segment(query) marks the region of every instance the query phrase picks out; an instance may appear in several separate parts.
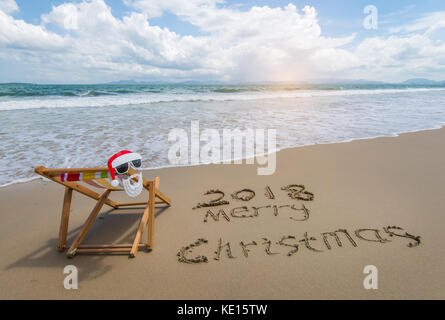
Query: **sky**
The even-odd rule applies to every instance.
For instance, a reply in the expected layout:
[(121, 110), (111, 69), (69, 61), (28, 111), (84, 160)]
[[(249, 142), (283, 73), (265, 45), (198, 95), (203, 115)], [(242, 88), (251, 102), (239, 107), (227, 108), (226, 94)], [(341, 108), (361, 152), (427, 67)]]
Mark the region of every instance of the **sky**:
[(403, 81), (410, 78), (425, 78), (445, 81), (445, 1), (439, 0), (338, 0), (268, 0), (248, 1), (214, 0), (0, 0), (0, 82), (65, 83), (100, 83), (123, 80), (180, 82), (185, 81), (218, 81), (231, 83), (248, 82), (300, 82), (321, 79), (361, 79), (394, 82)]

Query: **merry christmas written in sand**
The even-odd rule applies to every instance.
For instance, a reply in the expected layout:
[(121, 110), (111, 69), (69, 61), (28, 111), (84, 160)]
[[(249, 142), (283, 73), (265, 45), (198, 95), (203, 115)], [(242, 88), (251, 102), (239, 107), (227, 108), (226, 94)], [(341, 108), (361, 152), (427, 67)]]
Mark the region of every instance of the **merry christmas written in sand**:
[[(373, 242), (377, 244), (384, 244), (394, 241), (404, 241), (406, 247), (411, 248), (419, 246), (421, 242), (421, 237), (407, 232), (400, 226), (392, 225), (379, 228), (361, 228), (353, 229), (340, 228), (335, 230), (323, 231), (316, 234), (303, 233), (282, 235), (270, 239), (266, 237), (260, 237), (256, 239), (242, 240), (237, 243), (226, 241), (221, 237), (213, 243), (214, 253), (212, 258), (198, 253), (199, 247), (211, 245), (208, 239), (201, 238), (181, 248), (177, 253), (178, 261), (182, 263), (194, 264), (199, 263), (207, 263), (211, 259), (219, 262), (224, 256), (231, 260), (240, 257), (248, 258), (252, 250), (263, 250), (265, 255), (284, 255), (290, 257), (296, 255), (300, 248), (316, 253), (332, 250), (335, 246), (343, 247), (348, 245), (355, 248), (359, 246), (360, 241)], [(193, 209), (202, 212), (203, 223), (224, 221), (230, 223), (238, 219), (254, 219), (263, 214), (270, 214), (278, 218), (286, 217), (296, 222), (308, 221), (311, 215), (310, 204), (315, 199), (315, 195), (302, 184), (291, 184), (279, 188), (280, 192), (285, 192), (289, 199), (288, 203), (277, 204), (275, 194), (270, 186), (265, 186), (263, 197), (272, 203), (267, 205), (257, 206), (254, 200), (259, 198), (253, 189), (242, 188), (230, 194), (230, 200), (224, 191), (217, 189), (209, 190), (203, 194), (210, 199), (197, 204)]]

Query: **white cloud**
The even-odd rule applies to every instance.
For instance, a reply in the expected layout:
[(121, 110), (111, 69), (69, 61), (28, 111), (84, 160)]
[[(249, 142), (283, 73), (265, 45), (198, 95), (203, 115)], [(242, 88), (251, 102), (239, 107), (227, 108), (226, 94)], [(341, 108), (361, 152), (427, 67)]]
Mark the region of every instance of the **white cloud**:
[(54, 25), (67, 30), (78, 30), (78, 7), (71, 3), (66, 3), (55, 7), (53, 5), (52, 10), (49, 14), (42, 14), (42, 20), (43, 24), (54, 24)]
[(15, 0), (0, 0), (0, 11), (2, 11), (7, 14), (12, 14), (19, 11), (19, 8)]
[(368, 72), (374, 74), (383, 74), (388, 80), (397, 79), (398, 75), (424, 76), (443, 80), (445, 71), (445, 44), (443, 41), (433, 40), (425, 34), (413, 34), (408, 36), (391, 36), (386, 38), (380, 37), (369, 38), (360, 43), (355, 52), (355, 55), (360, 61), (361, 72)]
[[(35, 80), (42, 80), (52, 82), (98, 82), (125, 79), (161, 80), (208, 79), (232, 81), (304, 80), (310, 78), (330, 77), (399, 78), (430, 71), (438, 73), (445, 71), (444, 44), (433, 40), (427, 32), (405, 36), (377, 37), (365, 39), (351, 50), (355, 35), (333, 39), (323, 36), (314, 7), (307, 6), (300, 10), (292, 4), (282, 7), (253, 7), (247, 10), (226, 6), (215, 0), (181, 0), (161, 1), (125, 0), (135, 10), (121, 19), (116, 18), (103, 0), (90, 0), (53, 6), (52, 11), (42, 16), (42, 25), (32, 25), (0, 11), (0, 58), (7, 59), (12, 56), (33, 71), (28, 76)], [(151, 18), (160, 16), (165, 11), (169, 11), (184, 21), (193, 25), (201, 31), (201, 35), (185, 36), (151, 24)], [(420, 19), (413, 24), (422, 24)]]
[(13, 49), (36, 50), (50, 51), (63, 49), (65, 45), (64, 39), (60, 36), (56, 34), (47, 32), (43, 27), (25, 23), (23, 20), (17, 20), (0, 10), (0, 47), (4, 47)]
[(445, 28), (445, 11), (440, 11), (436, 12), (432, 12), (427, 14), (424, 14), (421, 18), (417, 19), (412, 23), (407, 24), (402, 26), (390, 29), (390, 32), (396, 33), (401, 32), (410, 32), (423, 31), (427, 33), (427, 34), (431, 34), (436, 31), (440, 29)]

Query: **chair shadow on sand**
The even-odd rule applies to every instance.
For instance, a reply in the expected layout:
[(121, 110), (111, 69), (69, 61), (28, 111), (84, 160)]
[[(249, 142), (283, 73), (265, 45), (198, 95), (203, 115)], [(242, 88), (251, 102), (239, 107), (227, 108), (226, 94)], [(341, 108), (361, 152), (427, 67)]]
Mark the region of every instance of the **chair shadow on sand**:
[[(77, 255), (72, 259), (68, 259), (66, 255), (66, 250), (61, 252), (57, 250), (58, 238), (55, 237), (48, 240), (46, 244), (38, 248), (27, 254), (15, 262), (7, 266), (5, 270), (27, 267), (34, 268), (60, 268), (61, 272), (66, 265), (75, 265), (84, 280), (97, 278), (105, 274), (112, 269), (112, 265), (105, 263), (105, 256), (113, 255), (122, 258), (129, 253), (97, 254), (85, 254)], [(85, 239), (85, 244), (92, 244), (111, 243), (116, 244), (132, 242), (142, 216), (143, 207), (132, 207), (134, 208), (112, 209), (100, 213), (91, 228)], [(68, 246), (73, 242), (82, 226), (82, 224), (74, 229), (69, 231), (67, 237), (67, 242)], [(168, 207), (156, 207), (155, 217), (157, 217), (165, 211)]]

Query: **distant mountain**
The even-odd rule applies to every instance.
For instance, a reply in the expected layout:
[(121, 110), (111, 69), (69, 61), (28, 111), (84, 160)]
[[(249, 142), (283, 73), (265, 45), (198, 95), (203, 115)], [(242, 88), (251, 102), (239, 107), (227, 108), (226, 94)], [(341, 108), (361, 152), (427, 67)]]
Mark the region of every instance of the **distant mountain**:
[(420, 78), (412, 78), (414, 79), (409, 79), (405, 81), (400, 83), (400, 84), (413, 85), (441, 85), (445, 84), (445, 80), (443, 81), (438, 81)]
[(368, 84), (371, 85), (375, 85), (386, 84), (386, 82), (359, 79), (355, 80), (345, 79), (335, 79), (328, 78), (324, 79), (318, 79), (302, 81), (263, 81), (249, 82), (245, 82), (225, 83), (221, 82), (221, 84), (225, 84), (248, 85), (318, 85), (337, 84), (335, 85), (344, 84), (351, 84), (364, 85)]
[(346, 81), (343, 83), (348, 84), (354, 84), (363, 85), (367, 84), (372, 85), (376, 85), (385, 84), (385, 82), (380, 81), (362, 80), (352, 80), (350, 81)]
[(140, 84), (136, 81), (132, 80), (122, 80), (120, 81), (115, 81), (107, 83), (108, 84), (125, 85), (132, 84), (136, 84), (134, 85)]
[(305, 82), (308, 84), (349, 84), (366, 85), (366, 84), (373, 85), (377, 85), (384, 84), (387, 82), (358, 79), (354, 80), (348, 79), (332, 79), (329, 78), (325, 79), (319, 79)]
[(196, 81), (190, 80), (188, 81), (176, 82), (173, 84), (191, 85), (219, 85), (219, 84), (223, 85), (227, 84), (226, 82), (216, 81), (210, 80), (212, 81)]
[(169, 81), (144, 81), (126, 80), (123, 80), (119, 81), (115, 81), (106, 83), (106, 84), (127, 85), (159, 85), (164, 85), (168, 84), (175, 85), (173, 84), (180, 85), (203, 85), (210, 84), (208, 85), (221, 84), (225, 84), (227, 83), (216, 81), (195, 81), (191, 80), (179, 82)]

